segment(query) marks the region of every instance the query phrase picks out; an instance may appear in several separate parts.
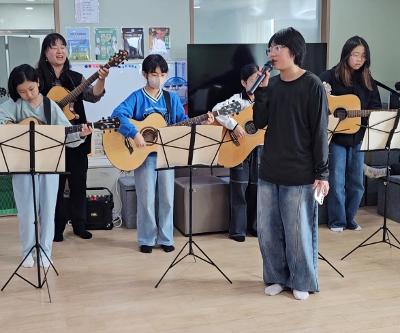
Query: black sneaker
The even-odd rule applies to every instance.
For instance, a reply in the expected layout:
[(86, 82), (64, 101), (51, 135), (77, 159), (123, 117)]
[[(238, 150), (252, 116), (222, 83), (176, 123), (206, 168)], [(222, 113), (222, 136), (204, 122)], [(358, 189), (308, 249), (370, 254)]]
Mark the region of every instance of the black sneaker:
[(88, 232), (90, 231), (85, 230), (84, 231), (77, 233), (73, 232), (76, 233), (74, 234), (82, 238), (83, 239), (91, 239), (92, 237), (92, 233)]
[(154, 247), (146, 245), (141, 245), (140, 248), (140, 252), (145, 253), (152, 253), (152, 248)]
[(54, 236), (53, 241), (56, 242), (61, 242), (65, 239), (63, 239), (63, 235), (62, 233), (60, 234), (54, 234)]
[(229, 239), (230, 238), (238, 242), (244, 242), (245, 240), (245, 236), (237, 235), (229, 235)]
[(161, 245), (161, 247), (164, 251), (165, 252), (171, 252), (175, 250), (175, 247), (172, 245)]

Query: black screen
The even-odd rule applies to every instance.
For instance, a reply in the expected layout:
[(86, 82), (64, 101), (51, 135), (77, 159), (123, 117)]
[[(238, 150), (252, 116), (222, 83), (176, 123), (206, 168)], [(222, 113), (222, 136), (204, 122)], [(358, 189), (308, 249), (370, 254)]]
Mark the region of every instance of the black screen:
[[(188, 44), (187, 49), (188, 77), (188, 96), (189, 116), (193, 117), (210, 111), (214, 105), (232, 96), (233, 94), (241, 92), (243, 88), (240, 83), (240, 71), (243, 66), (250, 63), (254, 63), (261, 66), (267, 61), (266, 52), (266, 44)], [(307, 50), (303, 66), (302, 67), (318, 75), (326, 69), (326, 56), (327, 50), (326, 43), (307, 43)]]

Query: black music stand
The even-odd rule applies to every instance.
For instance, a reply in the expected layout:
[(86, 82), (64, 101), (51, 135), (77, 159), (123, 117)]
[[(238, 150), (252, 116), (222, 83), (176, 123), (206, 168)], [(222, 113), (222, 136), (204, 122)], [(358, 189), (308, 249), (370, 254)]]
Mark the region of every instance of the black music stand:
[[(193, 256), (194, 260), (197, 258), (215, 267), (224, 277), (228, 282), (232, 284), (232, 282), (214, 262), (197, 244), (193, 239), (192, 229), (193, 221), (193, 210), (192, 195), (193, 191), (192, 182), (192, 168), (199, 167), (212, 168), (217, 166), (217, 159), (221, 144), (222, 126), (199, 125), (201, 126), (192, 125), (191, 127), (186, 127), (182, 126), (162, 128), (158, 130), (160, 139), (159, 142), (160, 146), (157, 156), (157, 171), (181, 168), (185, 168), (189, 169), (189, 239), (182, 248), (154, 287), (157, 288), (167, 273), (172, 268), (188, 256)], [(194, 252), (194, 246), (203, 254), (205, 258), (198, 255)], [(187, 245), (188, 251), (182, 258), (178, 259)]]
[[(398, 245), (392, 244), (388, 236), (391, 235), (400, 246), (400, 242), (394, 235), (387, 226), (387, 220), (386, 216), (387, 210), (387, 191), (390, 175), (390, 152), (394, 149), (400, 149), (400, 131), (399, 129), (400, 109), (396, 113), (383, 111), (371, 113), (368, 126), (366, 126), (366, 130), (360, 151), (369, 151), (380, 150), (386, 151), (386, 175), (384, 183), (384, 206), (383, 225), (370, 236), (340, 259), (343, 260), (359, 248), (380, 243), (384, 243), (394, 247), (400, 249)], [(381, 231), (382, 229), (382, 240), (369, 243), (367, 243), (371, 238)]]
[[(36, 127), (32, 120), (28, 126), (20, 125), (10, 125), (2, 126), (2, 133), (7, 132), (5, 141), (0, 141), (0, 174), (30, 174), (32, 179), (32, 184), (34, 215), (35, 243), (20, 263), (7, 281), (1, 289), (2, 292), (7, 286), (14, 276), (17, 276), (35, 288), (40, 289), (46, 284), (49, 300), (51, 304), (51, 297), (47, 277), (50, 267), (54, 270), (57, 276), (59, 275), (57, 270), (39, 242), (38, 213), (38, 209), (36, 205), (36, 192), (35, 175), (42, 174), (59, 174), (64, 173), (65, 163), (65, 158), (64, 154), (66, 141), (65, 126), (55, 126), (41, 125)], [(25, 259), (31, 254), (33, 250), (36, 250), (37, 278), (37, 282), (32, 282), (18, 273)], [(50, 264), (45, 270), (43, 263), (43, 253)], [(44, 268), (42, 272), (40, 267)]]

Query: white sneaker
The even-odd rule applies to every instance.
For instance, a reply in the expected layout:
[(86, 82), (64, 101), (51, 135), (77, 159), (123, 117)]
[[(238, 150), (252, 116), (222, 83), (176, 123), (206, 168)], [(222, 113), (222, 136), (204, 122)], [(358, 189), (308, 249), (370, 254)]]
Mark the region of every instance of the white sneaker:
[(42, 257), (41, 255), (40, 266), (46, 268), (46, 269), (50, 266), (50, 262), (53, 263), (53, 262), (50, 258), (50, 261), (48, 260), (46, 256), (43, 255)]
[(32, 268), (34, 265), (34, 260), (32, 254), (29, 254), (26, 258), (22, 264), (22, 267), (27, 268)]
[(386, 176), (386, 168), (377, 168), (369, 166), (365, 164), (364, 165), (364, 173), (366, 177), (371, 178), (378, 178)]
[(273, 296), (277, 295), (283, 291), (283, 286), (279, 284), (273, 284), (265, 288), (265, 294), (269, 296)]
[(344, 228), (343, 230), (343, 227), (333, 227), (329, 229), (333, 232), (343, 232)]
[(295, 299), (300, 300), (305, 300), (309, 297), (309, 293), (306, 291), (301, 291), (293, 289), (293, 297), (294, 295)]

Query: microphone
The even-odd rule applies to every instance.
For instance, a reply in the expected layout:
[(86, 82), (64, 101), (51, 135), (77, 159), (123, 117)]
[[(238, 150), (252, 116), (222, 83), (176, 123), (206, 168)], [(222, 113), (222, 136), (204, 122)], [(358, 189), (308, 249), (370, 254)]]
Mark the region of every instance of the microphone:
[(267, 61), (269, 62), (265, 63), (261, 71), (261, 75), (259, 75), (257, 79), (251, 88), (247, 92), (248, 94), (253, 95), (255, 91), (258, 87), (265, 77), (267, 72), (270, 72), (273, 68), (272, 63), (271, 61)]

